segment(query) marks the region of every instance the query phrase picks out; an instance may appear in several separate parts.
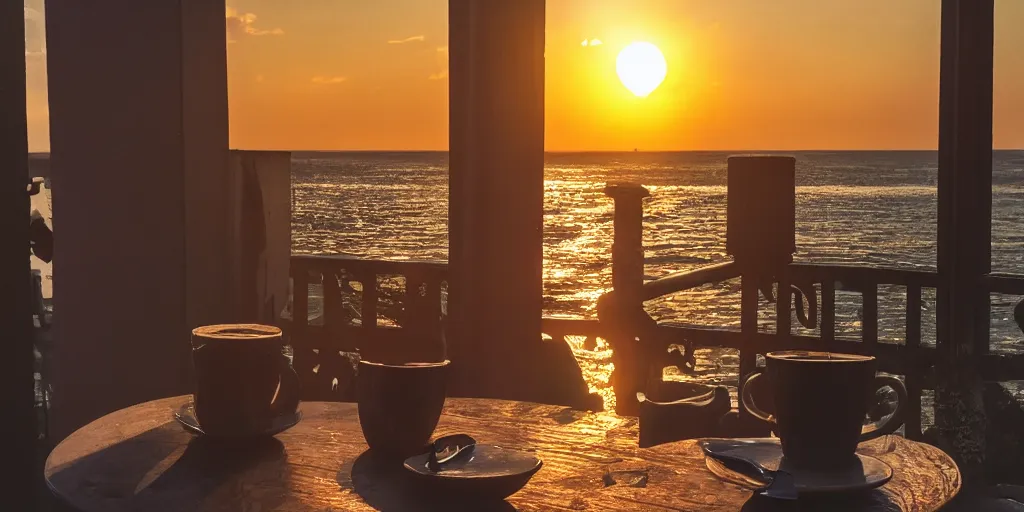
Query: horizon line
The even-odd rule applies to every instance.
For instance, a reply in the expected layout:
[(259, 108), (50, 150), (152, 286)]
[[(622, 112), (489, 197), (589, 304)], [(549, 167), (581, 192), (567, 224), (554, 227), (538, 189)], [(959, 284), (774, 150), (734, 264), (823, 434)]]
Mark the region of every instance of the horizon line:
[[(643, 153), (653, 154), (660, 153), (796, 153), (823, 152), (938, 152), (937, 148), (869, 149), (864, 148), (852, 149), (823, 149), (813, 148), (811, 149), (676, 149), (654, 150), (606, 150), (602, 149), (594, 150), (544, 150), (545, 154)], [(231, 151), (278, 152), (303, 153), (449, 153), (450, 149), (265, 149), (230, 148)], [(1001, 147), (992, 149), (992, 151), (1024, 151), (1024, 147), (1020, 148)], [(29, 156), (49, 155), (52, 151), (29, 151)]]

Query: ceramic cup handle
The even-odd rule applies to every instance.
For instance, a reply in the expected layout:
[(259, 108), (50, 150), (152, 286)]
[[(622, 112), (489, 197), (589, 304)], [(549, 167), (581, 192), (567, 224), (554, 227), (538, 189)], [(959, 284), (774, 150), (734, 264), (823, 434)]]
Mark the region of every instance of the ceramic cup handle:
[(875, 376), (874, 386), (875, 394), (880, 389), (887, 386), (891, 388), (896, 392), (898, 400), (896, 410), (884, 420), (880, 422), (865, 425), (859, 439), (861, 442), (879, 437), (883, 435), (890, 434), (897, 430), (903, 425), (908, 401), (907, 391), (903, 382), (897, 378), (888, 376)]
[(759, 379), (763, 377), (764, 368), (759, 368), (747, 376), (742, 387), (741, 400), (746, 410), (754, 417), (768, 424), (773, 431), (777, 428), (777, 422), (774, 416), (765, 412), (755, 404), (752, 394), (752, 385)]
[(297, 410), (300, 399), (300, 385), (298, 376), (292, 366), (290, 361), (283, 353), (280, 357), (280, 381), (278, 393), (271, 405), (272, 412), (275, 416), (294, 413)]

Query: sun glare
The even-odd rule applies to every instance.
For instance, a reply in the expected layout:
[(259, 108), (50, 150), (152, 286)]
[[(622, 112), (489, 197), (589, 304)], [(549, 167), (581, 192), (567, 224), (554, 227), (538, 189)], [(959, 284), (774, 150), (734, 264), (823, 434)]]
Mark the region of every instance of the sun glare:
[(621, 81), (626, 88), (638, 97), (646, 97), (659, 87), (667, 75), (667, 64), (664, 56), (657, 46), (648, 42), (634, 42), (625, 47), (618, 55), (616, 65), (616, 71)]

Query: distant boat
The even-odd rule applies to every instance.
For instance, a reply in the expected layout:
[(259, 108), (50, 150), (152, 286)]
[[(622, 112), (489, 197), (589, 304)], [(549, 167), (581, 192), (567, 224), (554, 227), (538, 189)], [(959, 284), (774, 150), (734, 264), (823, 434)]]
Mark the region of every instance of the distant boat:
[(638, 148), (636, 148), (635, 147), (634, 152), (638, 152)]

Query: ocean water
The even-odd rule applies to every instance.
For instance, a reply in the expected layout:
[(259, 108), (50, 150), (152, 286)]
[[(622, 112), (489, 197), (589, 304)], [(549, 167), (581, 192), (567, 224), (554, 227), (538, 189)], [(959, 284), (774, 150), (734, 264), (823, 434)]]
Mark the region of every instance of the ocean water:
[[(652, 192), (644, 215), (645, 273), (651, 278), (729, 260), (725, 252), (726, 204), (726, 160), (730, 152), (681, 152), (677, 153), (548, 153), (545, 166), (544, 303), (545, 315), (578, 318), (596, 318), (595, 300), (610, 287), (613, 202), (601, 192), (606, 183), (614, 181), (640, 182)], [(936, 267), (937, 195), (937, 153), (932, 151), (887, 151), (827, 152), (788, 152), (797, 158), (797, 261), (932, 270)], [(371, 258), (447, 259), (447, 153), (436, 152), (416, 153), (293, 153), (293, 252), (298, 253), (350, 253)], [(994, 271), (1024, 273), (1024, 151), (996, 151), (994, 157), (992, 262)], [(739, 282), (730, 280), (650, 301), (646, 308), (662, 323), (739, 327)], [(1024, 336), (1012, 321), (1011, 309), (1019, 297), (992, 295), (992, 351), (1009, 353), (1024, 350)], [(609, 397), (610, 351), (603, 341), (585, 346), (581, 338), (570, 341), (591, 387)], [(905, 292), (900, 286), (879, 288), (879, 338), (897, 342), (904, 340)], [(699, 350), (697, 375), (675, 377), (735, 385), (738, 358), (727, 350)], [(837, 298), (837, 335), (860, 335), (860, 294), (840, 292)], [(935, 343), (935, 296), (926, 290), (923, 300), (923, 342)], [(762, 300), (761, 329), (773, 330), (773, 310)]]

